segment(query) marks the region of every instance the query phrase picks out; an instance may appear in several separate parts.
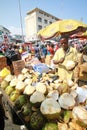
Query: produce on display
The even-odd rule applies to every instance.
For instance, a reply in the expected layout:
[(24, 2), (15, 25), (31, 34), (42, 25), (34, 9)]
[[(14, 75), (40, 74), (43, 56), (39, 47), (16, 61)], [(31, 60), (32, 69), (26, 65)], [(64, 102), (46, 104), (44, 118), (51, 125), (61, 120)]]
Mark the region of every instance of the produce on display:
[(22, 81), (18, 81), (15, 88), (19, 91), (22, 92), (24, 91), (26, 84)]
[(9, 95), (14, 91), (14, 87), (13, 87), (9, 85), (8, 85), (5, 90), (6, 94)]
[(10, 95), (10, 99), (13, 103), (17, 98), (18, 100), (19, 95), (20, 97), (20, 92), (17, 90), (13, 90), (13, 91)]
[(41, 102), (45, 100), (45, 95), (42, 93), (38, 91), (35, 91), (30, 97), (30, 101), (33, 105), (37, 104), (41, 104)]
[(58, 119), (58, 117), (61, 111), (61, 108), (59, 104), (55, 99), (51, 98), (46, 98), (41, 104), (40, 109), (41, 113), (46, 117), (48, 118), (46, 119)]
[(30, 85), (27, 85), (24, 90), (23, 93), (29, 95), (29, 96), (34, 93), (35, 89), (35, 87)]
[(4, 89), (10, 84), (5, 80), (4, 79), (1, 83), (0, 87), (3, 89)]
[(14, 76), (10, 74), (5, 77), (5, 81), (10, 82), (14, 77)]
[(76, 102), (75, 101), (74, 97), (68, 93), (63, 93), (59, 98), (59, 103), (61, 107), (61, 108), (69, 110), (69, 109), (73, 109), (73, 107), (74, 107)]
[(18, 82), (18, 78), (16, 76), (11, 80), (10, 85), (15, 87), (16, 86)]
[(42, 130), (58, 130), (58, 125), (56, 123), (48, 122), (50, 123), (46, 123), (44, 127), (43, 126)]
[(16, 100), (14, 106), (17, 110), (21, 110), (21, 108), (26, 102), (27, 104), (27, 99), (26, 95), (20, 95)]
[(32, 109), (32, 105), (30, 103), (26, 103), (21, 107), (21, 111), (26, 122), (29, 122), (32, 114), (33, 113)]
[(21, 73), (21, 74), (17, 76), (9, 74), (4, 77), (0, 83), (0, 86), (5, 92), (7, 94), (14, 105), (15, 106), (13, 106), (16, 112), (20, 111), (23, 116), (24, 120), (29, 124), (32, 130), (36, 129), (37, 130), (86, 130), (87, 126), (87, 93), (86, 95), (87, 90), (87, 86), (85, 85), (79, 87), (79, 85), (71, 80), (63, 81), (57, 77), (54, 81), (54, 75), (56, 75), (49, 72), (50, 73), (45, 73), (41, 74), (37, 72), (34, 72), (34, 70), (24, 68)]
[(42, 115), (40, 111), (35, 111), (37, 112), (33, 112), (32, 116), (31, 114), (30, 122), (30, 126), (35, 130), (41, 130), (41, 129), (45, 122), (45, 119), (43, 115)]
[(72, 114), (73, 112), (73, 116), (77, 122), (78, 123), (82, 126), (86, 127), (87, 129), (87, 109), (83, 106), (75, 106), (73, 109)]

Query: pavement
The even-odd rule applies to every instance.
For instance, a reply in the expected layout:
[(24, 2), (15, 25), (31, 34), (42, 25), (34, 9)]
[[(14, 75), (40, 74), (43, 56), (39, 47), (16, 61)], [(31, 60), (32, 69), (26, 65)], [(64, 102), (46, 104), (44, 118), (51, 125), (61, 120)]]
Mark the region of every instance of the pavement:
[(27, 130), (25, 126), (23, 125), (17, 125), (12, 122), (10, 115), (6, 116), (9, 118), (5, 120), (5, 129), (3, 130)]
[(5, 129), (3, 130), (22, 130), (20, 126), (14, 124), (9, 120), (5, 120)]
[[(12, 117), (10, 112), (6, 104), (5, 105), (5, 112), (7, 119), (5, 119), (5, 129), (3, 130), (26, 130), (28, 129), (24, 126), (26, 125), (17, 125), (13, 123)], [(16, 117), (15, 120), (17, 121), (19, 118)]]

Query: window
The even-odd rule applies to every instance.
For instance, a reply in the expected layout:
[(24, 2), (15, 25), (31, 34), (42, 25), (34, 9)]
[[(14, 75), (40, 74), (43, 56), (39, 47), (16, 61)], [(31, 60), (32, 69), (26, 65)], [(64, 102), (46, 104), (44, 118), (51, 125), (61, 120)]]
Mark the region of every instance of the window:
[(46, 25), (48, 23), (46, 19), (45, 18), (44, 22)]
[(42, 26), (40, 25), (38, 25), (38, 31), (42, 29)]
[(42, 22), (42, 18), (40, 17), (38, 17), (38, 22)]
[(52, 24), (51, 20), (49, 23), (50, 24)]

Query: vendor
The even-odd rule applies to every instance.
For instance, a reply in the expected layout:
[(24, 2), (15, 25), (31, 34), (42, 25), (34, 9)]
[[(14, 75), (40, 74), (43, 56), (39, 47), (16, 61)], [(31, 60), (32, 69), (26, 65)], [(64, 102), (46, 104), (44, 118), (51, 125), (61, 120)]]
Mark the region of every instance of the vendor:
[[(67, 36), (63, 36), (60, 40), (61, 47), (55, 52), (53, 59), (53, 62), (55, 65), (59, 65), (57, 66), (58, 68), (58, 76), (63, 80), (65, 80), (72, 79), (70, 80), (74, 79), (73, 76), (73, 72), (78, 63), (77, 60), (77, 50), (69, 45), (68, 42), (68, 37)], [(71, 70), (67, 70), (66, 67), (67, 60), (68, 61), (74, 61), (75, 65)]]

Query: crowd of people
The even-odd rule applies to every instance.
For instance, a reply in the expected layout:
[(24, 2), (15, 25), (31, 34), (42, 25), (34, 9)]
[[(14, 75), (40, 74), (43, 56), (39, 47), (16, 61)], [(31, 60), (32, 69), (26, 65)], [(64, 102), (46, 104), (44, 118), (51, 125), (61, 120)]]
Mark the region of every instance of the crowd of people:
[[(63, 59), (64, 55), (63, 57), (64, 54), (62, 53), (66, 53), (68, 49), (67, 48), (71, 48), (71, 47), (75, 49), (76, 47), (77, 52), (83, 54), (87, 55), (87, 48), (86, 50), (87, 44), (87, 40), (84, 44), (82, 43), (74, 42), (74, 39), (72, 43), (69, 39), (70, 38), (66, 36), (63, 38), (65, 38), (68, 45), (67, 46), (66, 49), (62, 49), (64, 50), (60, 49), (65, 47), (63, 45), (61, 41), (62, 37), (61, 36), (60, 41), (56, 42), (56, 44), (53, 43), (49, 41), (41, 43), (40, 41), (38, 44), (38, 42), (35, 44), (30, 43), (28, 44), (18, 44), (14, 43), (8, 44), (1, 44), (0, 47), (0, 55), (4, 55), (7, 59), (7, 65), (10, 65), (8, 66), (12, 65), (12, 61), (21, 60), (22, 58), (23, 53), (25, 53), (26, 52), (31, 54), (35, 56), (33, 57), (37, 57), (42, 63), (42, 59), (45, 59), (47, 55), (51, 55), (52, 58), (55, 57), (56, 54), (54, 53), (60, 52), (60, 56), (61, 55)], [(62, 60), (61, 64), (63, 62)], [(67, 56), (66, 54), (65, 57)], [(64, 51), (66, 52), (63, 52)], [(45, 60), (44, 61), (45, 63)], [(55, 62), (54, 63), (55, 65)]]
[[(65, 36), (61, 37), (59, 42), (55, 44), (50, 42), (45, 43), (41, 44), (39, 43), (33, 44), (31, 43), (27, 45), (23, 44), (22, 45), (18, 44), (20, 45), (14, 43), (10, 44), (1, 44), (0, 47), (0, 57), (1, 55), (6, 57), (7, 59), (7, 65), (11, 66), (13, 61), (21, 60), (22, 58), (23, 53), (27, 52), (28, 53), (32, 54), (35, 57), (42, 62), (42, 59), (45, 59), (47, 55), (51, 55), (52, 59), (51, 58), (53, 65), (57, 67), (58, 73), (57, 71), (59, 78), (60, 76), (62, 80), (72, 79), (72, 80), (74, 79), (73, 74), (74, 76), (74, 72), (79, 63), (80, 63), (80, 64), (84, 62), (83, 55), (85, 54), (87, 57), (87, 42), (84, 44), (80, 46), (80, 48), (78, 47), (76, 43), (75, 44), (71, 44), (69, 41), (69, 37)], [(66, 69), (65, 65), (68, 60), (70, 60), (74, 61), (75, 65), (74, 67), (69, 70)], [(1, 106), (0, 104), (0, 114), (2, 110), (3, 112), (2, 119), (0, 115), (0, 121), (1, 122), (3, 118), (2, 126), (1, 123), (0, 124), (0, 128), (3, 127), (2, 130), (4, 130), (4, 120), (5, 114)], [(78, 60), (78, 54), (79, 56), (81, 60)]]

